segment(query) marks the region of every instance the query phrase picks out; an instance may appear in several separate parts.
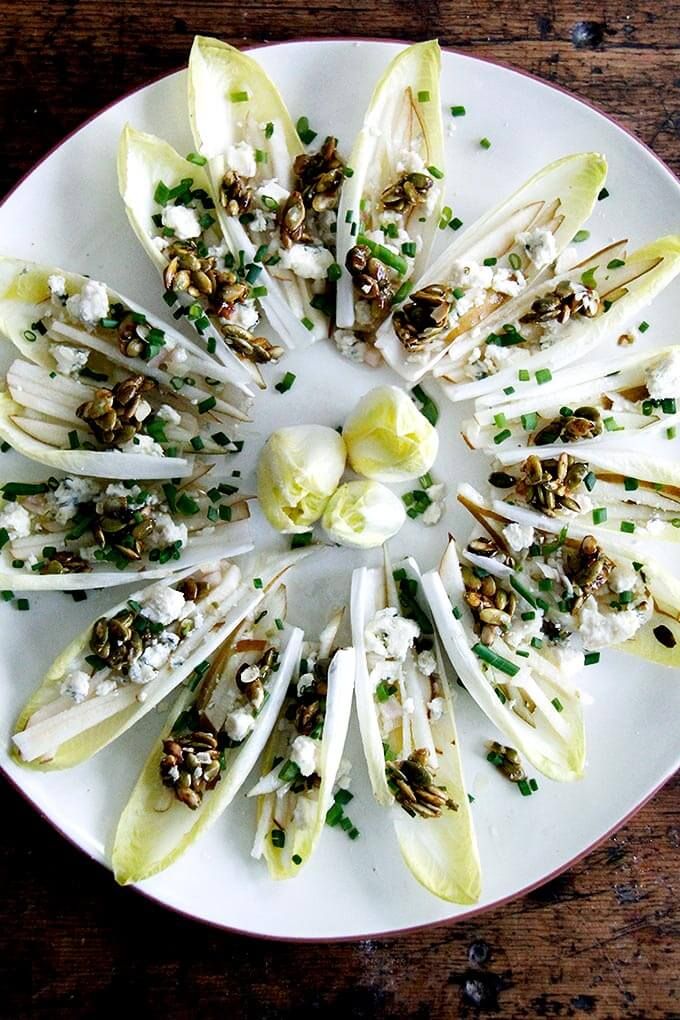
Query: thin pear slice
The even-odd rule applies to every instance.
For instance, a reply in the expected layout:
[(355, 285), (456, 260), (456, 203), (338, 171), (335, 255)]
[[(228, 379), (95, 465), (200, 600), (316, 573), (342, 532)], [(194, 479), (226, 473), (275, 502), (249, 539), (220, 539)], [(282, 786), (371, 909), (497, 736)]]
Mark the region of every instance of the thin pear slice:
[[(403, 263), (404, 272), (395, 276), (393, 287), (395, 291), (413, 277), (418, 278), (426, 266), (438, 223), (443, 199), (444, 153), (440, 93), (441, 53), (436, 39), (405, 48), (390, 62), (375, 87), (350, 158), (351, 176), (343, 186), (338, 216), (337, 237), (337, 260), (342, 270), (337, 289), (336, 323), (339, 328), (354, 328), (356, 315), (356, 296), (352, 278), (345, 267), (348, 252), (366, 235), (379, 230), (389, 219), (392, 229), (406, 231), (407, 235), (392, 239), (387, 234), (376, 239)], [(422, 174), (428, 189), (422, 201), (399, 214), (387, 213), (381, 197), (386, 190), (396, 184), (406, 172)], [(370, 327), (373, 332), (389, 312), (389, 306), (374, 317)], [(415, 256), (405, 257), (401, 248), (403, 243), (415, 244)]]
[(557, 258), (589, 215), (606, 177), (607, 166), (604, 157), (595, 153), (581, 153), (565, 157), (546, 166), (501, 204), (484, 215), (463, 234), (457, 237), (415, 284), (413, 293), (435, 284), (461, 292), (451, 305), (445, 328), (436, 334), (419, 349), (407, 352), (394, 329), (394, 313), (379, 331), (377, 345), (386, 361), (407, 381), (416, 382), (432, 369), (452, 346), (464, 340), (470, 328), (484, 328), (487, 320), (502, 306), (502, 314), (514, 304), (512, 296), (490, 286), (484, 287), (473, 301), (468, 294), (470, 306), (460, 317), (455, 311), (455, 305), (470, 287), (458, 281), (460, 265), (479, 266), (485, 261), (493, 259), (494, 272), (501, 268), (513, 274), (514, 286), (504, 285), (504, 291), (519, 291), (548, 275), (547, 264), (537, 254), (535, 262), (530, 260), (525, 249), (516, 239), (520, 233), (539, 230), (549, 247), (548, 263)]

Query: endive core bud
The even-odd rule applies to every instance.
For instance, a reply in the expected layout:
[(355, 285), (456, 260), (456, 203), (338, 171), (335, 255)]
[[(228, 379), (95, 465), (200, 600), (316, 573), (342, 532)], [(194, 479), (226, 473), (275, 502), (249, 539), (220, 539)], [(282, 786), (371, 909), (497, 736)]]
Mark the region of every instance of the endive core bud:
[(433, 466), (438, 450), (438, 436), (436, 430), (420, 412), (405, 392), (395, 386), (381, 386), (368, 391), (344, 423), (343, 434), (351, 466), (356, 472), (374, 480), (386, 482), (406, 481), (425, 474)]
[(405, 521), (405, 511), (402, 501), (381, 483), (372, 481), (353, 481), (339, 486), (329, 501), (322, 519), (322, 526), (332, 540), (342, 545), (359, 548), (373, 548), (381, 545), (397, 533)]

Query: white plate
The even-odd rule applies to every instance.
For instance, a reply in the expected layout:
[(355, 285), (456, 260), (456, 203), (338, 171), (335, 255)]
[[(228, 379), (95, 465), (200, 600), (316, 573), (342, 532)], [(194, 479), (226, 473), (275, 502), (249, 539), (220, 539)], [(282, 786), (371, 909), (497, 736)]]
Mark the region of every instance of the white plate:
[[(483, 892), (478, 909), (511, 897), (564, 868), (617, 825), (667, 779), (677, 766), (680, 693), (677, 677), (619, 653), (608, 652), (599, 666), (585, 670), (584, 684), (595, 700), (587, 710), (588, 770), (582, 782), (563, 786), (539, 778), (539, 792), (526, 800), (485, 761), (484, 741), (495, 736), (494, 729), (459, 688), (456, 707), (483, 868)], [(348, 752), (355, 764), (351, 816), (362, 832), (355, 843), (338, 830), (327, 830), (315, 857), (294, 882), (274, 883), (263, 864), (249, 859), (254, 806), (241, 797), (205, 837), (171, 869), (143, 885), (144, 891), (164, 904), (218, 925), (273, 937), (314, 939), (366, 936), (462, 917), (471, 911), (440, 902), (417, 885), (401, 861), (390, 824), (372, 800), (354, 723)], [(604, 152), (610, 162), (609, 199), (598, 203), (589, 226), (594, 247), (626, 235), (634, 247), (679, 227), (680, 189), (668, 170), (638, 142), (599, 113), (544, 84), (501, 67), (453, 53), (444, 53), (442, 90), (450, 186), (446, 199), (466, 225), (549, 161), (570, 152), (592, 149)], [(117, 191), (114, 154), (123, 123), (165, 136), (184, 153), (192, 149), (185, 113), (185, 73), (179, 72), (137, 91), (97, 116), (60, 146), (19, 185), (0, 210), (2, 251), (90, 274), (162, 315), (166, 313), (157, 276), (130, 231)], [(87, 765), (66, 773), (45, 775), (23, 771), (8, 759), (4, 738), (0, 763), (19, 788), (65, 834), (96, 860), (105, 861), (115, 823), (163, 717), (155, 712)], [(399, 46), (391, 43), (332, 41), (283, 44), (257, 50), (257, 57), (281, 88), (294, 118), (306, 113), (317, 132), (339, 134), (341, 151), (348, 153), (375, 80)], [(1, 732), (8, 737), (20, 706), (62, 646), (119, 596), (111, 592), (93, 595), (77, 606), (67, 594), (29, 595), (32, 612), (20, 615), (8, 604), (0, 604)], [(272, 391), (258, 400), (255, 425), (245, 430), (246, 446), (238, 462), (249, 491), (257, 448), (275, 426), (301, 421), (338, 425), (363, 391), (391, 378), (388, 371), (363, 370), (341, 358), (330, 345), (320, 344), (305, 355), (287, 358), (284, 366), (297, 374), (296, 386), (284, 396)], [(346, 602), (351, 568), (379, 557), (336, 550), (323, 553), (292, 583), (291, 615), (300, 625), (319, 626), (328, 606)], [(441, 402), (442, 453), (433, 473), (453, 490), (458, 480), (484, 481), (484, 457), (469, 452), (457, 436), (462, 409)], [(451, 496), (445, 519), (434, 529), (410, 521), (394, 543), (393, 554), (414, 553), (426, 569), (437, 562), (447, 531), (470, 527)], [(680, 290), (677, 280), (644, 316), (652, 325), (639, 347), (670, 342)], [(0, 463), (4, 477), (39, 477), (43, 470), (9, 453)], [(261, 543), (277, 546), (281, 541), (260, 522)], [(452, 120), (447, 106), (464, 103), (468, 116)], [(487, 152), (478, 143), (485, 135), (493, 143)], [(452, 237), (448, 229), (438, 239), (441, 245)]]

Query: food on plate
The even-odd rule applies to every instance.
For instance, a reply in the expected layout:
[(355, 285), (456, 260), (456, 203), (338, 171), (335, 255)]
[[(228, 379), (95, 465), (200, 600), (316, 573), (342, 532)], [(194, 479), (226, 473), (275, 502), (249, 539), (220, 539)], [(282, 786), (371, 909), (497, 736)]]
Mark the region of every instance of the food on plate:
[(80, 590), (105, 587), (162, 577), (173, 572), (215, 559), (232, 557), (253, 549), (248, 506), (232, 483), (207, 481), (198, 476), (182, 484), (127, 481), (116, 482), (68, 475), (62, 478), (51, 477), (38, 482), (7, 482), (0, 484), (0, 585), (6, 589), (29, 590)]
[[(342, 758), (349, 723), (354, 683), (355, 658), (353, 648), (336, 648), (337, 632), (344, 614), (340, 611), (334, 614), (315, 642), (304, 642), (299, 665), (264, 753), (261, 765), (261, 777), (248, 792), (248, 797), (257, 797), (257, 825), (252, 857), (265, 857), (272, 878), (293, 878), (311, 857), (323, 830), (329, 811), (343, 812), (333, 804), (346, 804), (352, 797), (348, 790), (351, 763)], [(356, 838), (358, 831), (347, 825), (349, 837)]]
[(329, 538), (343, 546), (358, 548), (372, 548), (380, 546), (400, 530), (406, 519), (406, 511), (402, 500), (380, 482), (357, 480), (341, 484), (331, 497), (323, 514), (322, 525)]
[(346, 445), (350, 465), (355, 472), (373, 480), (384, 482), (399, 482), (419, 477), (429, 471), (436, 459), (439, 443), (437, 431), (404, 391), (395, 386), (381, 386), (368, 391), (360, 400), (343, 425), (342, 435)]
[(67, 768), (87, 760), (137, 722), (185, 680), (214, 651), (280, 580), (284, 573), (310, 550), (302, 550), (239, 566), (227, 560), (217, 560), (213, 565), (190, 569), (141, 589), (97, 619), (58, 656), (21, 712), (13, 735), (13, 753), (18, 763), (42, 770)]
[(534, 175), (516, 192), (457, 237), (415, 283), (405, 301), (397, 307), (379, 331), (376, 345), (387, 362), (405, 379), (416, 383), (450, 350), (455, 358), (457, 349), (468, 344), (471, 331), (481, 330), (495, 313), (500, 314), (537, 281), (548, 276), (550, 265), (559, 257), (590, 213), (606, 177), (607, 165), (603, 156), (595, 153), (579, 153), (555, 161)]
[(189, 62), (189, 113), (197, 152), (204, 160), (217, 216), (232, 253), (244, 252), (245, 261), (260, 266), (257, 281), (260, 301), (276, 333), (291, 347), (304, 347), (329, 333), (328, 301), (331, 280), (334, 275), (337, 208), (344, 179), (344, 164), (337, 151), (335, 138), (328, 136), (317, 152), (308, 152), (302, 141), (316, 137), (303, 116), (295, 126), (276, 87), (256, 60), (218, 40), (199, 36), (194, 41)]
[(170, 866), (217, 819), (239, 791), (261, 753), (272, 730), (301, 653), (302, 630), (285, 626), (287, 594), (281, 585), (260, 602), (251, 605), (246, 615), (223, 638), (210, 661), (206, 659), (191, 676), (171, 708), (160, 736), (153, 745), (117, 827), (112, 856), (115, 878), (121, 884), (140, 881)]
[(322, 516), (331, 496), (338, 486), (346, 463), (346, 451), (343, 439), (334, 429), (319, 425), (301, 425), (278, 429), (269, 436), (259, 456), (257, 470), (259, 503), (270, 524), (278, 531), (289, 534), (306, 532)]
[(618, 336), (634, 316), (680, 273), (680, 235), (673, 235), (653, 242), (627, 256), (624, 241), (614, 244), (572, 267), (556, 273), (520, 294), (513, 303), (485, 321), (483, 329), (451, 348), (448, 357), (440, 362), (435, 371), (447, 396), (455, 401), (491, 394), (512, 387), (522, 394), (522, 383), (533, 379), (540, 385), (551, 381), (552, 371), (592, 353), (604, 341)]
[(357, 568), (352, 577), (351, 608), (352, 634), (357, 661), (356, 702), (363, 746), (374, 796), (380, 806), (390, 810), (402, 857), (416, 879), (433, 894), (451, 902), (474, 903), (480, 897), (481, 877), (475, 836), (460, 760), (451, 696), (430, 618), (421, 604), (420, 577), (414, 560), (403, 561), (393, 573), (387, 559), (384, 568)]
[(437, 40), (414, 44), (400, 52), (390, 63), (375, 88), (350, 158), (351, 175), (343, 185), (337, 224), (337, 260), (341, 270), (337, 291), (335, 342), (342, 352), (359, 361), (369, 354), (366, 344), (373, 344), (378, 327), (390, 313), (393, 303), (401, 301), (408, 291), (410, 278), (420, 276), (426, 265), (442, 211), (445, 169), (439, 84), (441, 55)]
[(475, 403), (473, 416), (463, 424), (463, 435), (468, 445), (494, 454), (501, 462), (514, 461), (520, 452), (526, 455), (535, 451), (542, 455), (558, 455), (567, 445), (576, 457), (598, 449), (601, 454), (652, 438), (673, 437), (680, 418), (677, 408), (680, 401), (680, 346), (671, 346), (641, 353), (589, 362), (586, 372), (582, 365), (564, 369), (547, 378), (515, 383), (512, 393), (500, 398), (497, 392), (479, 397)]
[(251, 397), (234, 383), (228, 369), (147, 312), (96, 280), (8, 258), (0, 259), (0, 329), (29, 360), (15, 358), (6, 374), (6, 387), (0, 395), (0, 436), (14, 448), (33, 460), (79, 474), (112, 478), (159, 478), (190, 475), (195, 454), (222, 455), (239, 451), (241, 444), (223, 430), (233, 431), (235, 421), (247, 420)]

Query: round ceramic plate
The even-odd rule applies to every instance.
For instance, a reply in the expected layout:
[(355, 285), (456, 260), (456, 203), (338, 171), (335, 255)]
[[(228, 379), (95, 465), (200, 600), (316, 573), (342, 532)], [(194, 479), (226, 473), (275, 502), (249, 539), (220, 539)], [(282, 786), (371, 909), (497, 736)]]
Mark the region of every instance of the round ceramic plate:
[[(593, 701), (587, 708), (588, 766), (582, 781), (562, 786), (539, 777), (539, 792), (525, 799), (486, 762), (484, 741), (499, 735), (463, 691), (457, 688), (456, 712), (483, 871), (483, 892), (475, 911), (517, 895), (564, 868), (614, 828), (667, 779), (677, 765), (680, 691), (676, 676), (621, 653), (606, 652), (600, 665), (584, 670), (583, 684)], [(254, 822), (253, 804), (241, 795), (209, 833), (172, 868), (142, 885), (144, 892), (168, 906), (221, 926), (271, 937), (316, 939), (366, 936), (446, 921), (473, 912), (435, 899), (416, 883), (402, 862), (390, 822), (371, 797), (355, 721), (346, 752), (353, 762), (351, 817), (362, 833), (354, 843), (339, 829), (327, 830), (312, 861), (293, 882), (273, 882), (264, 864), (249, 858)], [(466, 226), (547, 162), (577, 150), (599, 150), (608, 156), (610, 198), (597, 203), (589, 225), (593, 250), (619, 237), (630, 237), (632, 248), (679, 227), (680, 187), (666, 168), (637, 141), (599, 113), (549, 86), (504, 68), (453, 53), (443, 53), (442, 84), (448, 165), (447, 201)], [(94, 118), (42, 162), (15, 190), (0, 209), (1, 251), (92, 275), (163, 316), (166, 312), (157, 275), (133, 236), (118, 195), (115, 166), (117, 140), (125, 122), (165, 137), (183, 153), (192, 149), (185, 108), (186, 73), (175, 73), (130, 95)], [(103, 591), (76, 605), (68, 594), (30, 594), (31, 613), (17, 614), (9, 602), (0, 609), (1, 733), (0, 761), (10, 778), (61, 831), (95, 859), (106, 863), (116, 821), (164, 717), (156, 712), (84, 766), (62, 774), (24, 772), (8, 759), (7, 742), (20, 706), (62, 646), (121, 595)], [(305, 113), (319, 135), (334, 133), (347, 155), (376, 80), (399, 46), (392, 43), (334, 41), (283, 44), (257, 50), (256, 57), (282, 89), (294, 119)], [(322, 342), (303, 354), (286, 356), (285, 367), (298, 376), (294, 388), (283, 396), (271, 389), (257, 398), (254, 424), (244, 429), (245, 450), (229, 467), (243, 471), (243, 491), (253, 491), (253, 465), (262, 442), (276, 426), (309, 421), (336, 426), (365, 391), (392, 378), (391, 372), (354, 365)], [(449, 529), (465, 537), (470, 524), (455, 503), (455, 486), (461, 479), (483, 484), (485, 459), (468, 451), (459, 437), (461, 406), (447, 407), (431, 382), (427, 385), (441, 405), (441, 453), (432, 475), (448, 484), (447, 514), (437, 528), (409, 521), (393, 544), (393, 555), (411, 553), (425, 570), (437, 563)], [(290, 583), (291, 620), (315, 632), (332, 606), (347, 604), (351, 570), (361, 563), (378, 563), (379, 554), (336, 549), (317, 553)], [(680, 284), (677, 280), (644, 315), (651, 325), (639, 347), (671, 342)], [(45, 470), (8, 453), (1, 462), (3, 477), (36, 478)], [(283, 541), (256, 517), (258, 547), (280, 548)], [(465, 104), (467, 117), (451, 119), (449, 105)], [(437, 238), (441, 247), (452, 238), (447, 229)], [(269, 378), (275, 383), (284, 369), (274, 369)], [(478, 144), (483, 136), (492, 142), (487, 151)]]

